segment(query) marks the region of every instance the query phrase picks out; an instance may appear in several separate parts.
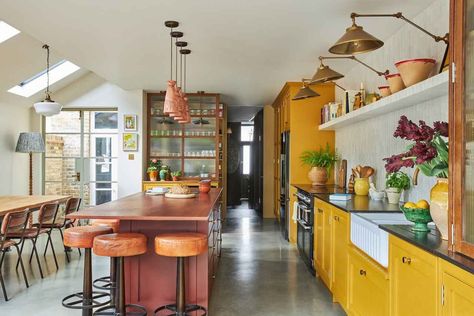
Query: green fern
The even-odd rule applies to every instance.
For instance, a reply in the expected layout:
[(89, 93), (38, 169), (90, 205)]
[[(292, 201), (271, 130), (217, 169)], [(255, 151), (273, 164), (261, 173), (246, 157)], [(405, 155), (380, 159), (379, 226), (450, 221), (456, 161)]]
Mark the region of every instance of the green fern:
[(320, 147), (319, 151), (314, 150), (308, 151), (304, 151), (300, 158), (303, 164), (312, 167), (319, 167), (326, 168), (329, 174), (331, 168), (333, 167), (338, 158), (336, 153), (331, 152), (329, 144), (326, 144), (326, 148), (324, 149)]

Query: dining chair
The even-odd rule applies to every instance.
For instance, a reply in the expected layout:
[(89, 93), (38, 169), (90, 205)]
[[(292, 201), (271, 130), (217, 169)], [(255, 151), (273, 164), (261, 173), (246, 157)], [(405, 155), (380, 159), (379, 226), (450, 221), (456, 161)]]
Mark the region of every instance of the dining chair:
[[(34, 224), (32, 228), (26, 228), (22, 234), (17, 232), (11, 233), (7, 237), (14, 239), (19, 238), (23, 238), (20, 249), (20, 254), (17, 263), (16, 268), (18, 269), (20, 263), (20, 259), (23, 253), (24, 243), (25, 245), (26, 240), (30, 240), (32, 243), (32, 249), (29, 261), (30, 265), (33, 258), (33, 255), (35, 255), (38, 266), (40, 272), (41, 278), (44, 278), (42, 267), (39, 258), (37, 248), (37, 240), (40, 235), (47, 235), (50, 237), (52, 231), (52, 227), (44, 227), (45, 223), (54, 223), (58, 212), (59, 204), (57, 203), (49, 203), (41, 205), (38, 215), (38, 222)], [(53, 256), (57, 270), (59, 269), (54, 247), (51, 240), (49, 237), (47, 241), (51, 241), (51, 248)]]
[(19, 245), (23, 242), (23, 236), (17, 241), (8, 238), (8, 235), (12, 233), (18, 233), (22, 236), (26, 227), (30, 213), (28, 209), (24, 209), (26, 210), (20, 211), (10, 212), (6, 214), (3, 220), (2, 224), (0, 228), (0, 282), (5, 300), (8, 301), (8, 298), (4, 281), (2, 273), (2, 268), (5, 256), (11, 247), (13, 247), (17, 250), (19, 261), (26, 286), (28, 288), (29, 286), (23, 263), (21, 257)]
[[(66, 203), (64, 214), (63, 216), (53, 222), (44, 224), (43, 227), (47, 228), (51, 228), (51, 232), (56, 229), (59, 230), (63, 244), (64, 244), (64, 240), (63, 229), (69, 228), (75, 226), (76, 220), (66, 218), (66, 216), (79, 210), (81, 202), (81, 198), (69, 198)], [(48, 235), (48, 239), (44, 251), (44, 257), (46, 254), (49, 244), (53, 245), (52, 242), (51, 233)], [(64, 246), (65, 255), (68, 263), (70, 260), (68, 252), (71, 250), (68, 247)], [(80, 249), (78, 249), (79, 255), (81, 255)]]

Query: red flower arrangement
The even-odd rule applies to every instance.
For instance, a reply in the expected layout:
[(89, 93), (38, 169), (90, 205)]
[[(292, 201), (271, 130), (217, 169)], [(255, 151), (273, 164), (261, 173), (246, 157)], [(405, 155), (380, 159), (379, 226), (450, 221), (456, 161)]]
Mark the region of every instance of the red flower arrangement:
[(416, 167), (427, 176), (433, 176), (443, 178), (447, 178), (448, 174), (448, 145), (445, 139), (448, 135), (448, 122), (434, 122), (433, 127), (428, 126), (424, 121), (420, 120), (418, 125), (410, 120), (405, 116), (401, 116), (397, 128), (394, 133), (394, 137), (402, 138), (402, 139), (414, 141), (414, 144), (409, 145), (406, 152), (383, 159), (386, 163), (385, 168), (388, 173), (398, 172), (403, 167), (409, 168)]

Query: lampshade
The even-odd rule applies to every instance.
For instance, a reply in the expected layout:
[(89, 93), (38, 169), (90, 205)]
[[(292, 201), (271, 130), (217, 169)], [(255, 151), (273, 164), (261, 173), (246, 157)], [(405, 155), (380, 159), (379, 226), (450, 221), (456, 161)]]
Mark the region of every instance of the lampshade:
[(25, 153), (41, 153), (45, 151), (45, 147), (43, 139), (41, 133), (37, 132), (22, 132), (19, 136), (16, 147), (16, 152)]
[(334, 54), (345, 55), (349, 55), (367, 52), (380, 48), (384, 45), (383, 41), (376, 38), (368, 33), (364, 31), (362, 27), (354, 24), (352, 26), (346, 29), (346, 32), (328, 51)]
[(51, 116), (56, 115), (60, 113), (62, 108), (62, 105), (57, 102), (54, 101), (49, 98), (46, 98), (46, 99), (40, 102), (35, 103), (34, 106), (36, 113), (46, 116)]
[(299, 100), (308, 98), (317, 97), (321, 95), (314, 91), (310, 88), (304, 85), (303, 85), (298, 92), (293, 98), (292, 100)]
[(321, 64), (315, 74), (312, 78), (310, 82), (310, 84), (320, 83), (324, 83), (326, 82), (340, 79), (344, 77), (345, 76), (341, 74), (322, 64)]
[(164, 111), (163, 109), (164, 114), (168, 114), (173, 112), (175, 110), (176, 104), (176, 99), (175, 88), (176, 82), (173, 80), (169, 80), (165, 96), (164, 105)]

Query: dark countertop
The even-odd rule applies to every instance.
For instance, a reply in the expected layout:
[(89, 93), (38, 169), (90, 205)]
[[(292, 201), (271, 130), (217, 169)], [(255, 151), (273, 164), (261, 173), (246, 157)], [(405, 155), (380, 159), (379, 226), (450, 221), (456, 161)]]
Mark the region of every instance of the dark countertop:
[(448, 241), (442, 240), (438, 231), (433, 229), (429, 232), (424, 233), (422, 232), (413, 232), (410, 225), (380, 225), (379, 227), (389, 233), (434, 255), (439, 257), (471, 273), (474, 273), (474, 260), (457, 253), (448, 250)]
[(351, 200), (345, 201), (332, 201), (329, 199), (329, 195), (335, 193), (345, 193), (345, 190), (333, 185), (316, 187), (308, 184), (292, 184), (293, 186), (310, 194), (315, 197), (324, 201), (347, 212), (401, 212), (398, 205), (394, 204), (390, 204), (385, 201), (378, 201), (372, 200), (367, 196), (359, 196), (353, 195)]

